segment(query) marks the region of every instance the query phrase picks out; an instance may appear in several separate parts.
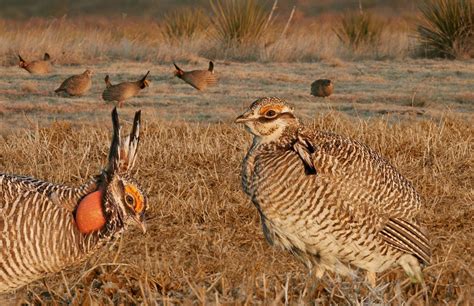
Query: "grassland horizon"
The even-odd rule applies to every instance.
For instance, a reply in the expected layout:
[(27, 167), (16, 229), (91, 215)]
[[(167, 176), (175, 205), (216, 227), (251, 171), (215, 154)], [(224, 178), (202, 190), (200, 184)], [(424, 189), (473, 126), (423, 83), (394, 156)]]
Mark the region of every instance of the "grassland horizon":
[(281, 32), (285, 27), (285, 22), (275, 22), (269, 32), (257, 42), (242, 45), (228, 46), (216, 40), (216, 34), (212, 27), (206, 27), (192, 36), (170, 39), (167, 35), (162, 22), (131, 17), (110, 19), (102, 17), (35, 18), (24, 21), (6, 20), (0, 21), (0, 66), (10, 66), (18, 63), (18, 53), (27, 59), (39, 59), (44, 52), (48, 52), (55, 63), (62, 65), (96, 64), (114, 60), (120, 60), (159, 63), (176, 61), (195, 62), (200, 59), (225, 60), (251, 62), (315, 62), (323, 60), (355, 60), (368, 59), (383, 60), (421, 57), (413, 25), (406, 19), (399, 17), (390, 17), (385, 21), (378, 42), (359, 46), (355, 49), (342, 43), (335, 32), (340, 15), (329, 14), (291, 23), (283, 36)]

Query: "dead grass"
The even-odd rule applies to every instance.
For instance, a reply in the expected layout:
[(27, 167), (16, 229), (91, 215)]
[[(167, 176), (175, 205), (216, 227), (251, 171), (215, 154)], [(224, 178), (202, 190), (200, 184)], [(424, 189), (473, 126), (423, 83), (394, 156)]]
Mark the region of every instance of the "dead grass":
[[(394, 269), (379, 277), (376, 289), (369, 288), (362, 274), (357, 278), (341, 278), (331, 274), (318, 281), (311, 280), (303, 267), (290, 256), (268, 246), (263, 237), (256, 210), (240, 190), (239, 172), (241, 160), (251, 140), (244, 131), (231, 124), (204, 124), (163, 121), (145, 113), (143, 140), (136, 174), (149, 194), (150, 205), (147, 236), (142, 236), (137, 229), (130, 229), (122, 239), (87, 262), (66, 272), (64, 278), (59, 274), (2, 297), (5, 303), (93, 303), (198, 304), (291, 303), (354, 304), (359, 303), (408, 304), (468, 304), (473, 290), (473, 202), (474, 166), (472, 124), (456, 114), (448, 114), (436, 120), (416, 119), (401, 121), (391, 116), (364, 121), (333, 111), (308, 122), (316, 127), (350, 136), (367, 143), (392, 161), (415, 185), (426, 201), (421, 218), (430, 232), (433, 249), (432, 264), (425, 269), (425, 282), (423, 286), (411, 284), (400, 269)], [(0, 167), (2, 171), (26, 174), (51, 181), (78, 184), (98, 171), (106, 158), (110, 124), (81, 126), (67, 120), (6, 135), (0, 138)]]
[(0, 65), (6, 66), (16, 64), (18, 52), (27, 60), (40, 58), (44, 52), (50, 53), (54, 62), (58, 64), (93, 64), (116, 59), (139, 61), (167, 62), (176, 61), (193, 61), (200, 57), (213, 59), (266, 62), (310, 62), (330, 58), (341, 58), (346, 60), (363, 59), (405, 58), (411, 55), (413, 39), (410, 35), (410, 27), (403, 17), (382, 17), (387, 20), (377, 44), (364, 44), (355, 50), (339, 41), (334, 31), (338, 25), (339, 19), (337, 14), (329, 14), (311, 18), (297, 18), (291, 22), (286, 33), (282, 34), (287, 20), (282, 18), (274, 22), (260, 38), (250, 44), (231, 46), (216, 39), (216, 31), (210, 26), (194, 32), (192, 38), (181, 37), (172, 40), (166, 32), (169, 25), (164, 18), (154, 20), (129, 17), (120, 18), (88, 17), (40, 19), (31, 19), (26, 21), (0, 20)]
[[(129, 115), (137, 108), (141, 108), (147, 116), (158, 117), (168, 121), (217, 122), (229, 122), (253, 100), (261, 96), (272, 95), (283, 97), (295, 104), (301, 116), (307, 118), (333, 110), (338, 110), (351, 115), (364, 118), (380, 116), (387, 113), (398, 114), (418, 114), (423, 118), (438, 118), (448, 111), (458, 112), (472, 118), (474, 112), (473, 93), (474, 61), (411, 60), (398, 61), (360, 61), (326, 60), (315, 63), (242, 63), (230, 61), (215, 61), (215, 69), (220, 81), (218, 86), (201, 93), (173, 76), (174, 65), (115, 61), (108, 63), (86, 66), (94, 71), (93, 84), (90, 92), (85, 97), (61, 98), (53, 92), (67, 76), (84, 72), (85, 66), (55, 65), (52, 75), (42, 77), (31, 75), (17, 66), (0, 67), (0, 134), (7, 134), (21, 126), (32, 128), (37, 124), (41, 126), (53, 120), (68, 120), (83, 124), (98, 124), (108, 117), (112, 104), (103, 102), (101, 95), (105, 87), (103, 79), (109, 73), (114, 83), (137, 79), (150, 69), (151, 85), (126, 103), (122, 111)], [(312, 97), (310, 93), (310, 84), (318, 78), (329, 78), (335, 83), (335, 93), (327, 99)], [(184, 65), (187, 69), (205, 68), (208, 61), (202, 59)]]

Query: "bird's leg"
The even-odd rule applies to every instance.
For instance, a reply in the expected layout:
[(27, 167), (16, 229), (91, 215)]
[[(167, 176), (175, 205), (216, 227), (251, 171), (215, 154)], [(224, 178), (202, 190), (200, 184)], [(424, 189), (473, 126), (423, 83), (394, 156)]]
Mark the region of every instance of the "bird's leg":
[(312, 265), (309, 269), (309, 271), (306, 283), (303, 291), (302, 294), (303, 299), (306, 299), (305, 298), (308, 293), (308, 301), (310, 300), (312, 295), (313, 295), (319, 284), (320, 279), (324, 276), (325, 270), (326, 269), (316, 266)]
[(367, 272), (366, 276), (367, 280), (372, 288), (375, 288), (376, 286), (376, 282), (377, 276), (376, 278), (376, 273), (374, 272), (367, 271)]
[(401, 256), (398, 262), (404, 270), (409, 277), (412, 282), (415, 283), (422, 283), (423, 281), (423, 276), (421, 270), (420, 265), (418, 261), (414, 256), (409, 254), (404, 254), (406, 255)]

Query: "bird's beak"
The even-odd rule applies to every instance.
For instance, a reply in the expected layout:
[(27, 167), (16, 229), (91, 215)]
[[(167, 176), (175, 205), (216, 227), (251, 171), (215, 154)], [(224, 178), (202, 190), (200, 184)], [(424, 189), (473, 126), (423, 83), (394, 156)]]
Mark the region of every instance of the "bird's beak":
[(245, 123), (245, 122), (254, 120), (255, 119), (251, 117), (251, 113), (247, 112), (237, 117), (234, 121), (234, 123)]
[(147, 231), (145, 222), (144, 217), (142, 221), (141, 218), (136, 216), (132, 216), (133, 220), (137, 223), (138, 227), (142, 229), (144, 235)]

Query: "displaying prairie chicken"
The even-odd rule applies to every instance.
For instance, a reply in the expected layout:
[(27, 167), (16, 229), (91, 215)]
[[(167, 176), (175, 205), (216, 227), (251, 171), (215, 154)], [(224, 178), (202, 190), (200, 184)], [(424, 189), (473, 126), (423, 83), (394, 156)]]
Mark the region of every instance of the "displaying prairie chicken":
[(30, 73), (33, 74), (37, 74), (41, 75), (43, 74), (47, 74), (51, 72), (51, 68), (50, 55), (47, 53), (45, 53), (43, 59), (44, 60), (37, 60), (29, 62), (25, 61), (18, 53), (19, 61), (19, 67), (24, 69)]
[(28, 177), (5, 174), (0, 174), (0, 293), (10, 291), (84, 260), (114, 238), (122, 234), (129, 224), (138, 224), (145, 232), (144, 215), (147, 204), (146, 196), (139, 185), (129, 174), (135, 163), (139, 142), (140, 112), (136, 113), (131, 133), (126, 137), (121, 137), (121, 129), (116, 109), (112, 111), (113, 136), (106, 169), (91, 180), (78, 187), (71, 187), (51, 183)]
[(204, 90), (208, 87), (215, 86), (217, 83), (217, 79), (216, 75), (214, 71), (214, 64), (210, 60), (208, 70), (202, 70), (184, 71), (175, 64), (177, 63), (173, 63), (176, 69), (174, 73), (175, 76), (181, 79), (192, 86), (198, 90)]
[(114, 85), (111, 84), (110, 79), (108, 74), (105, 78), (106, 87), (102, 95), (103, 100), (108, 101), (117, 101), (120, 108), (125, 100), (138, 94), (140, 90), (145, 88), (149, 86), (149, 81), (146, 79), (150, 72), (149, 70), (144, 77), (137, 81), (131, 82), (125, 82)]
[(334, 85), (332, 81), (328, 79), (318, 79), (311, 84), (311, 95), (318, 97), (325, 97), (329, 96), (333, 93), (334, 89)]
[(81, 74), (72, 76), (63, 81), (59, 88), (54, 91), (57, 93), (65, 93), (70, 96), (81, 96), (88, 92), (92, 85), (92, 78), (93, 72), (88, 69)]
[(320, 278), (327, 269), (344, 275), (352, 274), (352, 266), (368, 270), (369, 281), (375, 282), (375, 272), (381, 272), (397, 264), (401, 266), (413, 281), (422, 281), (421, 263), (428, 263), (430, 256), (429, 242), (416, 219), (421, 206), (420, 197), (410, 182), (401, 175), (388, 161), (364, 144), (332, 133), (312, 129), (300, 124), (289, 105), (277, 97), (256, 99), (247, 111), (236, 119), (236, 123), (242, 123), (254, 137), (253, 142), (243, 161), (242, 176), (243, 191), (252, 199), (260, 215), (264, 234), (269, 243), (290, 251), (300, 259)]

